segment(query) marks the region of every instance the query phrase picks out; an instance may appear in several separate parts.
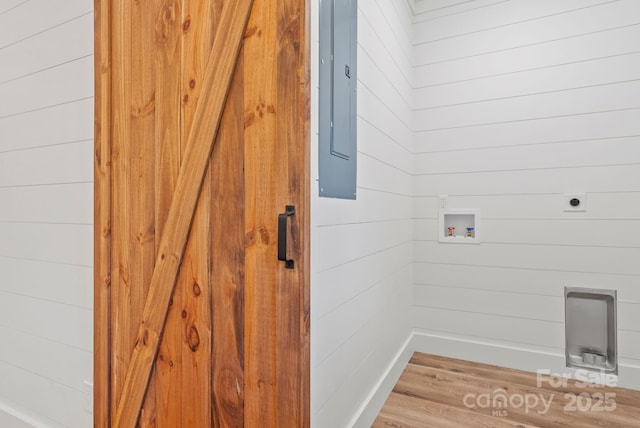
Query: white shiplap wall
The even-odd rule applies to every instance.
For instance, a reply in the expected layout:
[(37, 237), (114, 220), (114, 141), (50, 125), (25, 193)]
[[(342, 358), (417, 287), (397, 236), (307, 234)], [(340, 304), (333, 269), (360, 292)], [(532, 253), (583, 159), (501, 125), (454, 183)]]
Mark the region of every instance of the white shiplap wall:
[[(640, 210), (640, 2), (633, 0), (494, 0), (417, 2), (413, 22), (407, 3), (393, 0), (360, 1), (359, 20), (358, 200), (348, 201), (318, 198), (317, 181), (312, 192), (312, 426), (341, 427), (354, 421), (405, 343), (411, 324), (423, 340), (414, 340), (412, 348), (531, 369), (563, 353), (563, 286), (576, 285), (619, 290), (620, 384), (638, 387), (640, 360), (640, 273), (638, 269)], [(91, 426), (91, 414), (85, 411), (82, 381), (91, 379), (92, 95), (92, 1), (0, 0), (0, 341), (0, 422), (11, 420), (1, 411), (9, 409), (36, 424), (71, 427)], [(449, 194), (448, 206), (482, 208), (484, 242), (479, 247), (436, 243), (437, 194)], [(317, 2), (312, 2), (313, 55), (312, 176), (317, 177)], [(561, 209), (562, 192), (588, 192), (587, 213), (564, 213)], [(505, 360), (504, 351), (517, 349), (523, 360)], [(413, 319), (407, 318), (413, 301)]]
[[(640, 388), (640, 201), (640, 2), (636, 0), (478, 0), (414, 16), (415, 140), (415, 276), (413, 325), (421, 336), (422, 350), (527, 369), (546, 368), (549, 360), (562, 366), (564, 351), (564, 285), (618, 289), (620, 385)], [(482, 209), (482, 245), (438, 244), (437, 239), (438, 195), (449, 195), (448, 207)], [(581, 213), (563, 212), (563, 193), (587, 192), (588, 211)]]
[(92, 381), (92, 266), (93, 26), (93, 2), (89, 0), (0, 0), (0, 343), (0, 421), (8, 428), (19, 425), (4, 412), (9, 412), (37, 426), (62, 427), (88, 427), (93, 423), (83, 381)]
[[(407, 3), (395, 0), (368, 0), (359, 2), (358, 29), (358, 171), (357, 201), (319, 198), (317, 180), (312, 187), (312, 280), (311, 285), (312, 322), (312, 426), (317, 428), (350, 426), (394, 359), (409, 335), (409, 315), (413, 269), (412, 127), (413, 91), (411, 81), (411, 16)], [(312, 177), (317, 179), (318, 122), (317, 117), (318, 87), (318, 1), (312, 3), (312, 77), (314, 90), (312, 94)]]

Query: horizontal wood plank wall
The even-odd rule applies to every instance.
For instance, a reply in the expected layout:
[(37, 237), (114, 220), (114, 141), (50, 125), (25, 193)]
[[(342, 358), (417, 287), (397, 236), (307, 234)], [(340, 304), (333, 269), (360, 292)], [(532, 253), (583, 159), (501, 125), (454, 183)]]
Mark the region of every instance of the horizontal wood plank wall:
[[(640, 366), (639, 279), (640, 245), (636, 231), (640, 225), (640, 5), (637, 1), (569, 0), (553, 2), (503, 2), (477, 1), (414, 16), (415, 134), (415, 282), (414, 327), (424, 334), (564, 356), (564, 286), (618, 289), (618, 329), (620, 364), (624, 365), (619, 385), (640, 388), (640, 375), (630, 367)], [(437, 234), (438, 195), (449, 195), (449, 208), (481, 208), (483, 243), (479, 246), (438, 244)], [(564, 213), (562, 193), (587, 192), (587, 212)], [(515, 367), (524, 362), (512, 361)]]
[(92, 238), (93, 170), (93, 4), (92, 0), (28, 1), (9, 0), (0, 3), (0, 118), (0, 341), (11, 346), (0, 346), (0, 409), (8, 409), (32, 422), (54, 427), (84, 427), (92, 425), (92, 414), (85, 407), (85, 381), (92, 382)]
[(316, 105), (318, 101), (318, 2), (312, 2), (313, 49), (312, 54), (313, 85), (312, 96), (312, 299), (312, 426), (348, 426), (408, 336), (412, 275), (412, 134), (413, 93), (411, 79), (411, 15), (406, 1), (384, 0), (360, 0), (358, 15), (358, 184), (356, 201), (319, 198), (317, 180), (318, 121)]

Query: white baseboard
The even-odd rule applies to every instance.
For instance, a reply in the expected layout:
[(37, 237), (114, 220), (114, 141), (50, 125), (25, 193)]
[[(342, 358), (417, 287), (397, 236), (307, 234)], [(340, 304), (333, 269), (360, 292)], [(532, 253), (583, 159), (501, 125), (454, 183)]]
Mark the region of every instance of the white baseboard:
[(527, 371), (535, 372), (542, 369), (551, 371), (555, 373), (561, 373), (566, 370), (564, 356), (560, 354), (542, 352), (529, 349), (503, 345), (467, 339), (451, 337), (418, 331), (414, 331), (411, 344), (414, 352), (418, 352), (486, 364)]
[[(521, 348), (465, 339), (455, 338), (422, 332), (414, 331), (410, 345), (412, 351), (436, 355), (521, 370), (535, 372), (542, 370), (567, 377), (574, 377), (576, 371), (566, 367), (564, 354), (543, 352), (531, 349)], [(640, 367), (624, 363), (619, 363), (619, 372), (617, 378), (614, 376), (613, 384), (622, 388), (640, 390)]]
[[(557, 375), (572, 375), (572, 371), (566, 367), (564, 355), (471, 340), (450, 337), (417, 331), (413, 331), (403, 345), (363, 404), (358, 410), (349, 426), (355, 428), (370, 427), (372, 424), (414, 352), (418, 352), (435, 355), (533, 372), (540, 370), (545, 370)], [(628, 364), (619, 364), (618, 387), (640, 390), (640, 367)]]
[(356, 428), (369, 428), (372, 424), (379, 413), (384, 403), (394, 387), (412, 355), (411, 344), (413, 333), (411, 333), (404, 343), (371, 392), (363, 404), (358, 410), (348, 426)]
[(1, 402), (0, 403), (0, 427), (5, 428), (42, 428), (43, 426), (20, 412), (9, 406)]

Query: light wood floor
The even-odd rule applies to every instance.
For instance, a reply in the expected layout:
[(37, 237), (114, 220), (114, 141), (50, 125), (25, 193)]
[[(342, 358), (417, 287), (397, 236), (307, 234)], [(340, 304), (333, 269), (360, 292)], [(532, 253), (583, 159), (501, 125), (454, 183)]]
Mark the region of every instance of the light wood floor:
[(562, 382), (562, 378), (543, 376), (538, 381), (537, 374), (424, 354), (414, 354), (373, 425), (374, 428), (503, 427), (569, 427), (573, 428), (612, 427), (627, 428), (640, 427), (640, 392), (616, 388), (609, 388), (573, 381)]

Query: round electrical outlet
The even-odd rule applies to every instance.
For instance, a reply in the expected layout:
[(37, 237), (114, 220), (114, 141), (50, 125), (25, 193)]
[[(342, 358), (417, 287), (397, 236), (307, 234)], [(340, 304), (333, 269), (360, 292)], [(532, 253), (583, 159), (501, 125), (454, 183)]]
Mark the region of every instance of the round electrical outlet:
[(582, 212), (586, 211), (587, 198), (585, 193), (569, 193), (563, 195), (563, 210), (567, 212)]

